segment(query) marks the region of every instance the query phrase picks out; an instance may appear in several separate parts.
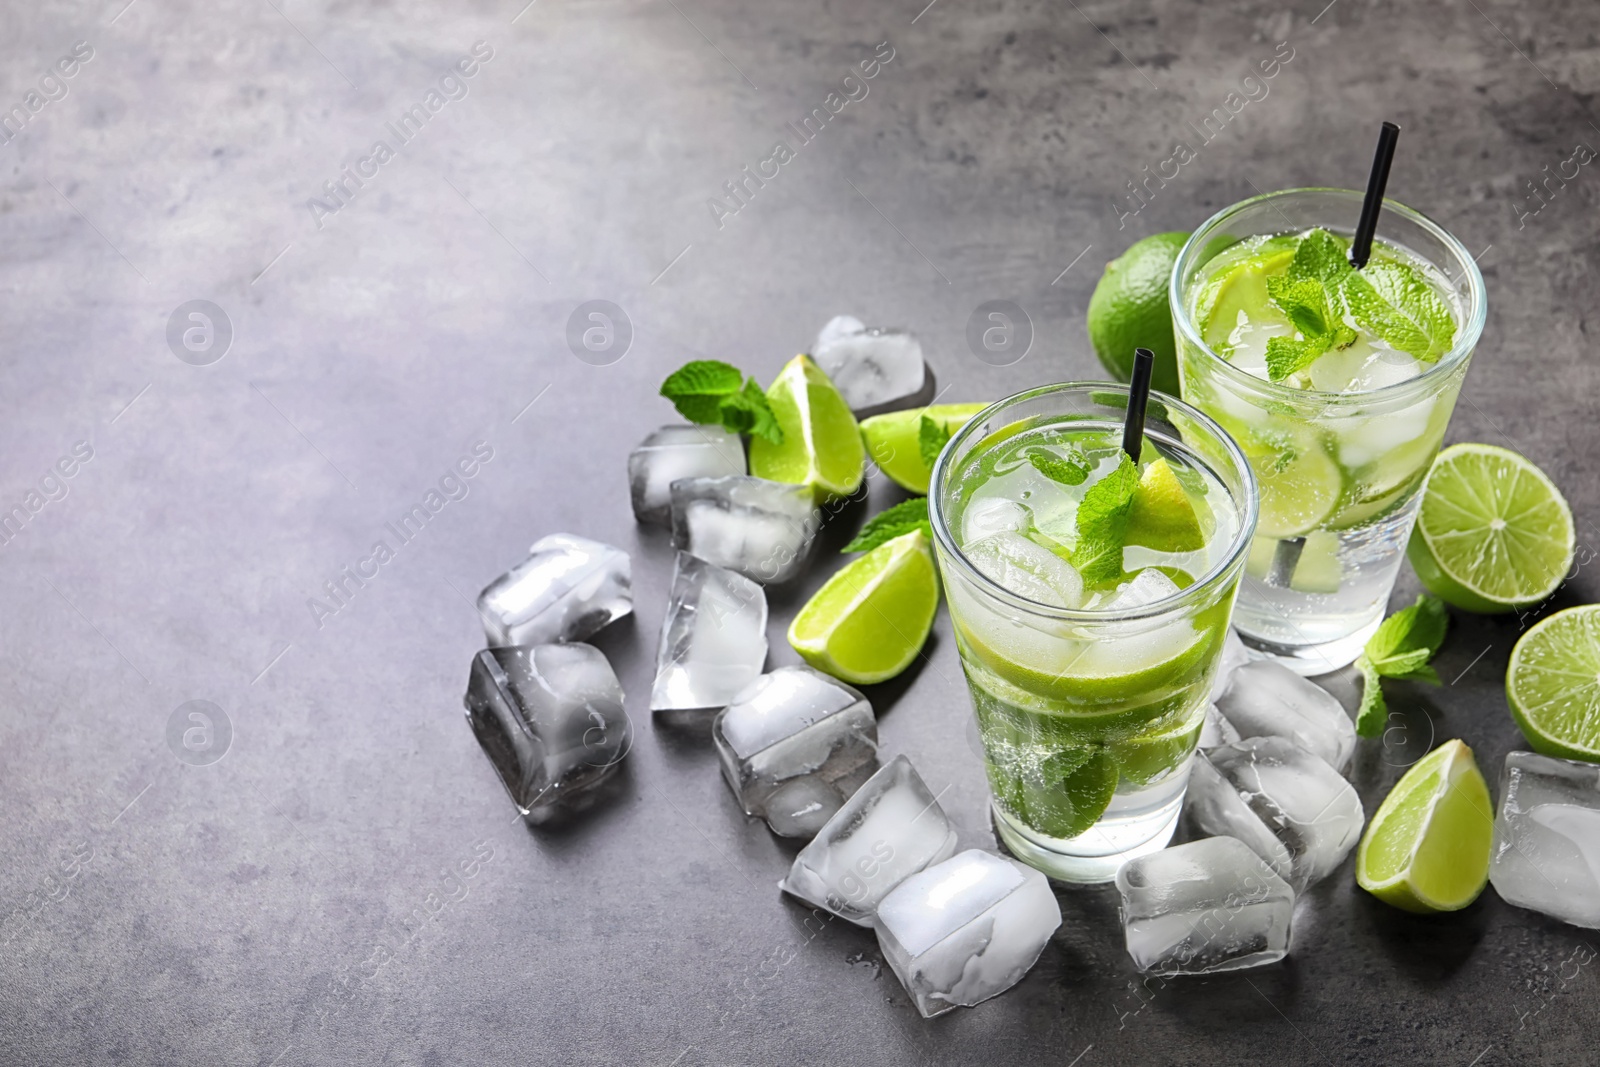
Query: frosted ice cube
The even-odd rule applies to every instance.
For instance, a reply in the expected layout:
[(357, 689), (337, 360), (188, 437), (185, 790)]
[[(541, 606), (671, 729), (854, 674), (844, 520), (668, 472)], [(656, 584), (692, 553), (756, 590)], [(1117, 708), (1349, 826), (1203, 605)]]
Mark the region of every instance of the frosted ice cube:
[(1163, 572), (1152, 566), (1139, 571), (1132, 580), (1120, 586), (1102, 606), (1105, 611), (1129, 611), (1144, 607), (1180, 593), (1180, 587)]
[(1199, 748), (1211, 748), (1241, 740), (1239, 733), (1228, 720), (1222, 717), (1214, 704), (1208, 704), (1200, 738), (1198, 744)]
[(852, 409), (860, 410), (876, 408), (913, 397), (923, 388), (926, 374), (922, 346), (915, 336), (905, 331), (869, 328), (835, 337), (825, 345), (820, 345), (814, 355), (815, 362), (828, 376)]
[(924, 1017), (933, 1017), (958, 1006), (973, 1006), (1011, 988), (1029, 971), (1061, 921), (1060, 908), (1044, 874), (1010, 859), (978, 850), (968, 850), (907, 878), (880, 902), (875, 927), (881, 950)]
[(584, 639), (632, 611), (631, 562), (626, 552), (609, 545), (571, 534), (551, 534), (533, 543), (528, 558), (487, 586), (476, 601), (489, 646), (527, 645)]
[(766, 636), (767, 606), (764, 589), (745, 577), (681, 552), (677, 553), (667, 612), (662, 627), (650, 707), (657, 711), (689, 709), (723, 708), (760, 675), (768, 649)]
[(1218, 710), (1237, 730), (1241, 737), (1285, 736), (1341, 772), (1347, 766), (1357, 744), (1353, 721), (1336, 698), (1324, 689), (1274, 660), (1263, 659), (1243, 664), (1233, 671), (1230, 682), (1213, 701)]
[[(1280, 877), (1288, 882), (1293, 878), (1293, 858), (1289, 848), (1255, 812), (1229, 779), (1225, 778), (1206, 758), (1192, 760), (1184, 804), (1190, 822), (1199, 833), (1230, 837), (1243, 842)], [(1215, 747), (1201, 744), (1202, 750)]]
[(963, 547), (963, 554), (980, 573), (1012, 593), (1045, 605), (1066, 608), (1076, 608), (1083, 600), (1083, 583), (1079, 574), (1071, 565), (1051, 551), (1016, 533), (999, 532)]
[(838, 315), (829, 320), (819, 332), (812, 352), (818, 352), (836, 340), (849, 335), (863, 332), (867, 328), (863, 321), (853, 315)]
[[(1255, 737), (1201, 752), (1196, 764), (1207, 760), (1289, 855), (1290, 871), (1284, 877), (1297, 892), (1333, 872), (1356, 843), (1364, 823), (1364, 811), (1355, 790), (1325, 761), (1283, 737)], [(1249, 829), (1236, 807), (1225, 807), (1217, 791), (1211, 790), (1213, 803), (1196, 802), (1191, 809), (1196, 826), (1208, 833), (1239, 836), (1281, 874), (1283, 851), (1264, 845), (1265, 838)], [(1207, 776), (1191, 771), (1191, 791), (1199, 784), (1198, 794), (1208, 794)]]
[(798, 855), (780, 887), (790, 894), (861, 926), (870, 926), (879, 901), (905, 878), (954, 854), (957, 837), (940, 805), (904, 755), (896, 757), (863, 784)]
[(858, 690), (808, 666), (783, 666), (759, 678), (741, 693), (717, 717), (711, 729), (725, 778), (748, 815), (765, 815), (767, 798), (786, 780), (809, 775), (831, 783), (876, 760), (877, 724), (871, 705)]
[(1028, 507), (1018, 502), (999, 498), (989, 497), (971, 501), (962, 514), (962, 544), (970, 544), (992, 535), (1005, 532), (1021, 534), (1029, 525), (1031, 520)]
[(784, 582), (802, 571), (821, 519), (810, 492), (803, 486), (744, 476), (679, 480), (672, 485), (672, 521), (674, 545), (702, 559), (764, 583)]
[(1291, 887), (1243, 843), (1231, 837), (1218, 836), (1171, 847), (1127, 861), (1116, 876), (1127, 948), (1140, 972), (1168, 975), (1213, 973), (1257, 966), (1281, 960), (1288, 953), (1295, 895)]
[(766, 819), (773, 832), (785, 837), (811, 839), (843, 805), (844, 798), (834, 785), (818, 777), (807, 775), (787, 780), (766, 799)]
[(1214, 674), (1210, 698), (1212, 702), (1226, 688), (1232, 673), (1238, 667), (1251, 660), (1251, 654), (1235, 630), (1230, 626), (1226, 629), (1223, 645)]
[(670, 485), (678, 479), (743, 475), (748, 471), (741, 437), (716, 426), (674, 426), (662, 427), (647, 437), (629, 456), (628, 469), (633, 510), (638, 522), (669, 526), (671, 517)]
[(1500, 783), (1501, 804), (1495, 822), (1489, 877), (1500, 896), (1512, 905), (1532, 909), (1577, 926), (1600, 929), (1600, 765), (1571, 761), (1525, 752), (1512, 752), (1506, 756)]
[(623, 691), (612, 668), (602, 653), (588, 644), (569, 643), (485, 649), (474, 657), (464, 702), (468, 719), (478, 741), (517, 807), (532, 822), (542, 821), (573, 802), (613, 772), (631, 744), (631, 727), (623, 708)]

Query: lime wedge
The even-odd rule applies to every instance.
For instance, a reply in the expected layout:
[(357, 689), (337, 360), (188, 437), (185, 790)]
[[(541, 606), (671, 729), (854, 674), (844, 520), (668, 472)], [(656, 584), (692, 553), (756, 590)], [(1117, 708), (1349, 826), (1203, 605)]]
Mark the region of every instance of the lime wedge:
[(1509, 661), (1506, 678), (1507, 700), (1514, 718), (1535, 751), (1555, 757), (1600, 762), (1600, 605), (1583, 605), (1555, 613), (1532, 626), (1515, 645)]
[(808, 355), (801, 354), (788, 362), (765, 394), (785, 438), (778, 445), (758, 436), (752, 439), (749, 457), (751, 474), (768, 480), (808, 485), (819, 502), (830, 497), (849, 495), (859, 488), (864, 474), (864, 450), (856, 421), (843, 397)]
[(868, 684), (884, 681), (901, 673), (921, 650), (930, 631), (938, 601), (938, 583), (929, 540), (920, 529), (888, 541), (836, 572), (794, 617), (787, 634), (790, 644), (809, 665), (851, 683)]
[(1465, 610), (1482, 613), (1504, 613), (1528, 607), (1548, 597), (1562, 582), (1574, 560), (1575, 534), (1570, 508), (1558, 489), (1539, 468), (1517, 453), (1488, 444), (1459, 444), (1442, 451), (1432, 465), (1407, 554), (1423, 586), (1448, 603)]
[(1383, 901), (1408, 912), (1425, 913), (1460, 910), (1477, 898), (1487, 882), (1494, 816), (1487, 786), (1470, 749), (1459, 740), (1447, 741), (1410, 768), (1387, 796), (1369, 824), (1357, 850), (1357, 884)]
[(1343, 491), (1343, 476), (1337, 463), (1316, 442), (1308, 442), (1305, 446), (1271, 456), (1254, 456), (1251, 460), (1259, 481), (1260, 507), (1257, 529), (1258, 535), (1278, 539), (1302, 536), (1315, 529), (1334, 512)]
[(1126, 542), (1165, 552), (1187, 552), (1202, 549), (1206, 542), (1196, 511), (1186, 491), (1166, 459), (1160, 456), (1145, 467), (1131, 502)]
[(923, 462), (920, 445), (921, 419), (927, 416), (951, 435), (988, 404), (965, 403), (933, 406), (893, 412), (868, 418), (861, 422), (860, 431), (867, 452), (875, 463), (892, 481), (913, 493), (925, 494), (929, 491), (930, 467)]
[(1180, 765), (1195, 749), (1206, 718), (1206, 704), (1202, 701), (1187, 715), (1179, 717), (1175, 723), (1164, 725), (1124, 741), (1113, 743), (1111, 749), (1123, 775), (1139, 785), (1147, 785), (1164, 776)]

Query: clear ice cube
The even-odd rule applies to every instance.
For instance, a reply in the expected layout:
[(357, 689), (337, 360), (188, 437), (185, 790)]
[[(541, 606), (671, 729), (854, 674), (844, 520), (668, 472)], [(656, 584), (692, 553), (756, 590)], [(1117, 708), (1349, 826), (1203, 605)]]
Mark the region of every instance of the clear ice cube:
[(742, 437), (715, 426), (672, 425), (662, 427), (650, 435), (629, 454), (628, 469), (633, 511), (638, 522), (671, 526), (671, 484), (678, 479), (743, 475), (748, 471)]
[[(1283, 737), (1254, 737), (1201, 752), (1195, 766), (1203, 762), (1216, 771), (1275, 840), (1273, 845), (1243, 817), (1242, 809), (1230, 803), (1205, 772), (1191, 769), (1191, 816), (1197, 827), (1208, 833), (1238, 837), (1251, 847), (1298, 892), (1333, 872), (1357, 842), (1364, 822), (1364, 811), (1355, 790), (1324, 760)], [(1287, 852), (1289, 872), (1281, 870)]]
[(834, 784), (815, 776), (807, 775), (787, 780), (766, 799), (766, 819), (772, 831), (783, 837), (811, 839), (843, 805), (844, 798)]
[(926, 373), (921, 343), (913, 334), (898, 330), (867, 328), (859, 331), (834, 337), (814, 353), (814, 361), (827, 375), (853, 410), (874, 409), (913, 397), (923, 389)]
[(872, 706), (858, 690), (813, 668), (801, 665), (780, 667), (756, 680), (718, 715), (711, 729), (725, 778), (748, 815), (767, 815), (767, 798), (786, 781), (809, 775), (832, 783), (876, 760), (877, 728)]
[(1228, 720), (1223, 717), (1214, 704), (1208, 704), (1204, 723), (1198, 744), (1200, 748), (1208, 749), (1235, 742), (1241, 739), (1239, 733)]
[(745, 476), (678, 480), (671, 488), (673, 544), (695, 556), (764, 583), (780, 583), (798, 575), (803, 569), (821, 519), (810, 492), (804, 486)]
[(963, 553), (971, 564), (987, 578), (1018, 596), (1054, 607), (1076, 608), (1083, 600), (1083, 583), (1081, 577), (1073, 567), (1054, 553), (1017, 533), (998, 532), (964, 547)]
[(1062, 919), (1058, 903), (1043, 873), (1004, 857), (978, 850), (967, 850), (907, 878), (880, 902), (875, 928), (884, 955), (924, 1017), (933, 1017), (958, 1006), (973, 1006), (1014, 986), (1032, 967)]
[(1223, 645), (1214, 674), (1210, 698), (1214, 702), (1216, 698), (1226, 687), (1231, 678), (1232, 672), (1238, 667), (1251, 660), (1249, 651), (1235, 630), (1230, 626), (1226, 629)]
[(496, 647), (582, 640), (632, 611), (631, 562), (627, 553), (610, 545), (562, 532), (543, 537), (531, 546), (528, 558), (484, 588), (477, 602), (489, 646)]
[(762, 673), (768, 646), (766, 637), (767, 603), (763, 587), (740, 575), (680, 551), (677, 555), (667, 611), (661, 632), (650, 708), (656, 711), (724, 708)]
[(962, 544), (970, 544), (997, 533), (1020, 533), (1027, 528), (1031, 520), (1027, 506), (1019, 502), (991, 497), (970, 501), (962, 515)]
[(582, 642), (485, 649), (474, 657), (464, 704), (473, 732), (517, 807), (532, 822), (542, 821), (565, 807), (579, 806), (574, 802), (614, 771), (631, 744), (631, 727), (623, 706), (623, 691), (609, 662), (599, 650)]
[(1139, 971), (1165, 976), (1229, 971), (1273, 963), (1288, 953), (1295, 895), (1291, 887), (1245, 844), (1229, 836), (1217, 836), (1161, 850), (1127, 861), (1116, 875), (1127, 949)]
[(1242, 664), (1233, 670), (1229, 682), (1213, 701), (1220, 714), (1234, 726), (1241, 737), (1283, 736), (1318, 756), (1336, 770), (1344, 771), (1354, 752), (1357, 740), (1353, 722), (1335, 696), (1276, 661), (1263, 659)]
[(945, 813), (906, 757), (902, 755), (887, 764), (861, 786), (797, 856), (781, 888), (786, 892), (860, 926), (870, 926), (879, 901), (905, 878), (954, 854), (958, 838)]
[(867, 327), (863, 321), (852, 315), (838, 315), (829, 320), (819, 332), (812, 352), (818, 352), (836, 340), (849, 335), (864, 332)]
[(1120, 586), (1102, 606), (1104, 611), (1129, 611), (1144, 607), (1178, 594), (1182, 590), (1168, 575), (1153, 567), (1141, 569), (1129, 582)]
[(1600, 929), (1600, 765), (1567, 760), (1526, 752), (1512, 752), (1506, 756), (1500, 783), (1501, 804), (1494, 825), (1489, 877), (1499, 895), (1514, 906), (1532, 909), (1576, 926)]

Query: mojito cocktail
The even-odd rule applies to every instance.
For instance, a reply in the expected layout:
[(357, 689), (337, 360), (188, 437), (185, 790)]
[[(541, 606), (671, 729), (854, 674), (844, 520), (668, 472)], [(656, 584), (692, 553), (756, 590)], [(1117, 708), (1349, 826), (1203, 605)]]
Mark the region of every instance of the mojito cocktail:
[(1127, 387), (1068, 383), (1019, 394), (976, 415), (946, 446), (933, 471), (929, 509), (950, 612), (982, 739), (997, 831), (1013, 854), (1057, 879), (1086, 882), (1108, 881), (1124, 859), (1165, 846), (1175, 825), (1255, 518), (1255, 494), (1246, 459), (1209, 418), (1162, 394), (1153, 394), (1138, 462), (1121, 450)]
[(1305, 674), (1321, 674), (1353, 662), (1382, 618), (1418, 508), (1422, 486), (1441, 443), (1484, 320), (1484, 282), (1467, 249), (1434, 223), (1401, 205), (1386, 201), (1369, 262), (1362, 269), (1352, 268), (1347, 255), (1363, 197), (1351, 191), (1308, 189), (1268, 194), (1225, 209), (1195, 232), (1178, 257), (1170, 287), (1184, 400), (1210, 415), (1237, 441), (1257, 475), (1261, 509), (1233, 622), (1247, 643)]

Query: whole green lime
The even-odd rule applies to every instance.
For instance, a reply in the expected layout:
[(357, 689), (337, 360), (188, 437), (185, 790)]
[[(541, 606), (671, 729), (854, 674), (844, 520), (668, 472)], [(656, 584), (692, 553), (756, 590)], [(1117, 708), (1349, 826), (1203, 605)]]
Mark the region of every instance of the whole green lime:
[(1136, 347), (1149, 348), (1155, 356), (1152, 386), (1175, 396), (1179, 391), (1172, 314), (1168, 298), (1169, 279), (1176, 259), (1189, 234), (1173, 232), (1153, 235), (1139, 240), (1108, 264), (1092, 295), (1087, 312), (1087, 326), (1091, 342), (1102, 364), (1118, 381), (1129, 381)]

